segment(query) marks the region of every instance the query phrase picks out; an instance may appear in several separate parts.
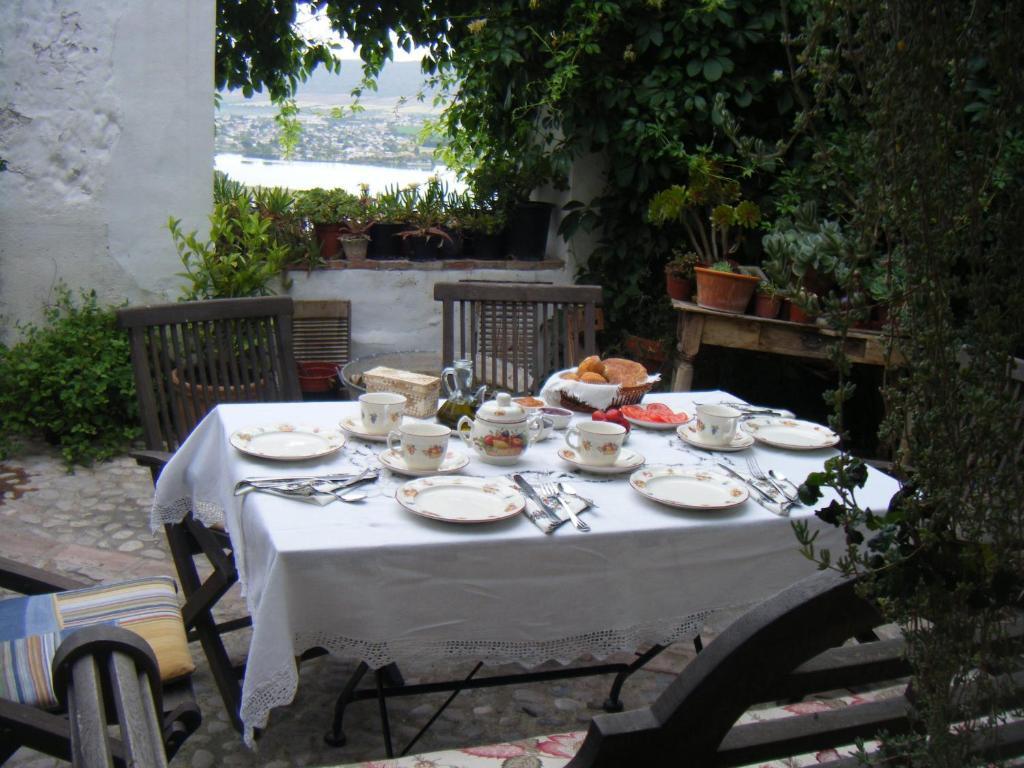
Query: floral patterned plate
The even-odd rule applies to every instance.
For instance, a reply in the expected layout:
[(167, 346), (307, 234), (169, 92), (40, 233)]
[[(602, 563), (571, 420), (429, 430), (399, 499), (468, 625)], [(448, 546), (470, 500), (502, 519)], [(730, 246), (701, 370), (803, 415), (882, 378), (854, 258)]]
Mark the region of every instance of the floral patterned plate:
[(660, 503), (679, 508), (707, 510), (725, 509), (742, 503), (748, 498), (749, 492), (743, 484), (724, 474), (699, 467), (656, 466), (643, 469), (633, 473), (629, 480), (631, 487), (644, 496)]
[(696, 424), (686, 424), (678, 427), (676, 433), (684, 441), (702, 450), (731, 452), (743, 450), (754, 444), (754, 438), (749, 434), (740, 430), (736, 431), (732, 440), (727, 445), (714, 445), (706, 443), (696, 429)]
[(236, 431), (229, 438), (231, 445), (244, 453), (264, 459), (290, 461), (303, 460), (322, 457), (338, 451), (345, 443), (345, 435), (339, 430), (308, 426), (281, 423), (272, 425), (254, 426)]
[(834, 446), (839, 442), (839, 436), (827, 427), (811, 422), (779, 417), (757, 417), (742, 422), (742, 427), (757, 440), (768, 445), (795, 450), (812, 450)]
[(432, 519), (461, 524), (485, 523), (503, 520), (519, 513), (525, 508), (525, 499), (514, 487), (497, 478), (454, 477), (429, 477), (408, 481), (397, 490), (395, 497), (399, 504), (409, 511)]
[(387, 449), (378, 455), (381, 464), (395, 473), (416, 477), (421, 477), (450, 474), (459, 471), (469, 464), (469, 459), (467, 455), (453, 451), (448, 451), (439, 468), (435, 469), (428, 469), (412, 468), (408, 466), (404, 458), (397, 450)]
[(645, 458), (642, 454), (623, 447), (614, 463), (610, 465), (597, 465), (585, 462), (581, 458), (578, 452), (569, 448), (559, 448), (558, 453), (559, 457), (571, 464), (578, 469), (587, 472), (598, 474), (619, 474), (636, 470), (644, 464)]

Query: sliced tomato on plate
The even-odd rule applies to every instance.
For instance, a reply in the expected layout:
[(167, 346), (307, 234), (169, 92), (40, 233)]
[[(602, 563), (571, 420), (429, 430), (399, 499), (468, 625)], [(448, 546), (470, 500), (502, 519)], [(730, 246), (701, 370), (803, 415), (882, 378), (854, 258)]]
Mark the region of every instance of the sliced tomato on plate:
[(689, 416), (683, 412), (676, 413), (668, 406), (662, 403), (651, 403), (646, 405), (630, 405), (624, 406), (620, 409), (625, 416), (634, 420), (652, 423), (671, 424), (681, 424), (689, 421)]
[(641, 405), (627, 405), (620, 407), (620, 413), (626, 417), (641, 421), (646, 420), (646, 408)]

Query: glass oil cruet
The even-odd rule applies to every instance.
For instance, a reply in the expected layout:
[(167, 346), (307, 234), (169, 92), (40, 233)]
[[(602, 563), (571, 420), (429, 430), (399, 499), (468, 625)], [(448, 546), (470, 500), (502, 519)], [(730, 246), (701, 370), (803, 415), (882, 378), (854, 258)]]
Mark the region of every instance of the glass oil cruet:
[(446, 394), (446, 400), (436, 414), (439, 422), (454, 429), (461, 416), (473, 417), (484, 397), (486, 386), (482, 385), (474, 394), (472, 390), (473, 382), (472, 360), (468, 359), (455, 359), (452, 366), (444, 369), (441, 378)]

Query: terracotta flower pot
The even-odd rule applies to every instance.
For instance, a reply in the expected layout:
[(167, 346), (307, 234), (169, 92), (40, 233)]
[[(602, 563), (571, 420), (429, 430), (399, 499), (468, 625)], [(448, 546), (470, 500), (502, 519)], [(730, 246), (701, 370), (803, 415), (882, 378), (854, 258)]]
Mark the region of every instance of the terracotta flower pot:
[(777, 317), (780, 311), (782, 302), (777, 296), (769, 296), (758, 294), (755, 296), (754, 313), (759, 317), (773, 319)]
[(314, 232), (320, 247), (320, 251), (321, 257), (326, 261), (336, 259), (339, 249), (339, 237), (343, 230), (340, 224), (314, 224)]
[(670, 298), (675, 300), (688, 301), (691, 299), (693, 290), (693, 281), (689, 278), (678, 277), (678, 274), (666, 270), (666, 289)]
[(757, 276), (723, 272), (702, 267), (695, 267), (697, 290), (697, 304), (702, 307), (733, 313), (744, 313), (760, 280)]
[(790, 302), (789, 307), (788, 319), (792, 322), (807, 324), (811, 323), (813, 321), (806, 312), (795, 304), (791, 303)]

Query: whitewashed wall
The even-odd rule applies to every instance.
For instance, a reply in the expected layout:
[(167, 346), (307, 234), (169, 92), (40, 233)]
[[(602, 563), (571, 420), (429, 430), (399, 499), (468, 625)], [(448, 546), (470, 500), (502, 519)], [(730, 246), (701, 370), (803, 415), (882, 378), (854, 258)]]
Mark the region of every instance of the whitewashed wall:
[(180, 265), (165, 225), (169, 214), (182, 218), (186, 229), (205, 228), (210, 207), (213, 146), (213, 88), (214, 0), (129, 0), (1, 0), (0, 11), (0, 155), (9, 161), (9, 171), (0, 174), (0, 340), (10, 342), (14, 337), (13, 320), (37, 320), (58, 279), (71, 287), (95, 288), (104, 304), (172, 299), (178, 295)]

